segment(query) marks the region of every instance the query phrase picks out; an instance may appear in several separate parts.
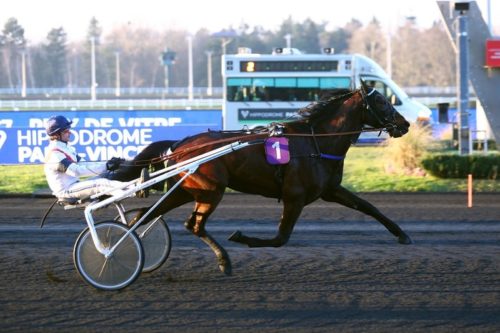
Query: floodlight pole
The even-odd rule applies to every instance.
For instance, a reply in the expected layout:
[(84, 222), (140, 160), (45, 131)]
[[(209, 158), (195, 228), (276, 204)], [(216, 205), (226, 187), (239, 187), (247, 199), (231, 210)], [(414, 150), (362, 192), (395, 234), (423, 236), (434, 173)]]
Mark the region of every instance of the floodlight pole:
[(222, 53), (223, 55), (226, 54), (226, 46), (233, 40), (230, 38), (224, 38), (224, 36), (221, 40)]
[(459, 124), (459, 153), (462, 155), (469, 155), (472, 150), (472, 142), (470, 133), (468, 108), (469, 100), (468, 84), (469, 80), (468, 47), (468, 39), (467, 18), (466, 11), (460, 11), (458, 18), (457, 48), (458, 52), (457, 67), (458, 104)]
[(208, 96), (212, 96), (213, 91), (212, 90), (212, 56), (213, 52), (211, 51), (206, 51), (207, 59), (207, 94)]
[(193, 38), (192, 34), (187, 36), (188, 48), (188, 100), (191, 101), (193, 100), (193, 52), (193, 48), (192, 41), (193, 43)]
[(21, 52), (21, 76), (22, 80), (21, 95), (24, 99), (26, 96), (27, 85), (26, 82), (26, 51), (24, 50), (22, 51)]
[(291, 49), (292, 45), (291, 39), (292, 41), (292, 35), (290, 34), (286, 34), (284, 37), (284, 38), (286, 41), (286, 47), (289, 49)]
[(115, 53), (115, 58), (116, 76), (116, 80), (115, 85), (116, 83), (115, 90), (115, 95), (116, 97), (120, 97), (120, 53), (121, 52), (117, 51)]
[(91, 96), (91, 100), (94, 101), (96, 100), (96, 85), (97, 87), (96, 78), (96, 73), (95, 44), (95, 37), (91, 36), (93, 37), (90, 37), (91, 49)]
[(166, 94), (168, 94), (169, 84), (169, 65), (164, 65), (164, 74), (165, 78), (164, 81), (164, 85), (166, 90)]

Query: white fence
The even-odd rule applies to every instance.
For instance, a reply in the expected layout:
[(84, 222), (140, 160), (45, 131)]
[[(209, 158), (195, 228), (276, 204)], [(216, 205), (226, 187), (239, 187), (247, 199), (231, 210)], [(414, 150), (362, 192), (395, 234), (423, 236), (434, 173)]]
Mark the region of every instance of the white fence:
[(0, 100), (0, 109), (14, 110), (39, 109), (64, 109), (71, 110), (94, 109), (127, 109), (131, 110), (138, 109), (200, 109), (204, 108), (209, 109), (216, 109), (222, 107), (222, 99), (195, 99), (191, 100), (187, 99), (125, 99), (103, 100), (56, 100)]
[[(188, 92), (187, 88), (177, 88), (173, 87), (168, 89), (151, 87), (152, 88), (120, 88), (120, 98), (115, 97), (115, 90), (111, 88), (97, 88), (97, 100), (81, 99), (90, 94), (89, 88), (30, 88), (27, 92), (28, 99), (20, 98), (20, 92), (18, 88), (9, 89), (5, 88), (0, 88), (0, 96), (4, 96), (0, 101), (0, 109), (16, 110), (27, 109), (106, 109), (170, 109), (174, 108), (189, 109), (203, 108), (214, 109), (222, 107), (222, 87), (213, 87), (209, 96), (207, 93), (208, 87), (195, 87), (193, 91), (194, 99), (190, 100), (187, 98)], [(434, 106), (438, 103), (456, 103), (456, 87), (405, 87), (404, 89), (410, 96), (428, 106)], [(29, 99), (30, 95), (34, 96), (39, 95), (46, 96), (46, 99)], [(476, 99), (472, 88), (470, 92), (471, 102)]]
[[(118, 89), (111, 87), (103, 87), (101, 88), (96, 88), (96, 95), (109, 97), (114, 96), (129, 96), (132, 98), (139, 96), (144, 96), (150, 98), (166, 97), (171, 98), (177, 98), (188, 97), (189, 91), (188, 87), (171, 87), (167, 88), (159, 87), (145, 87), (123, 88)], [(63, 96), (69, 98), (76, 96), (91, 96), (91, 91), (89, 87), (62, 87), (58, 88), (26, 88), (26, 96), (44, 96), (47, 98), (58, 96)], [(193, 95), (198, 97), (201, 96), (206, 96), (210, 94), (214, 97), (218, 97), (222, 96), (222, 87), (193, 87)], [(10, 96), (13, 98), (17, 98), (21, 97), (22, 93), (21, 87), (15, 87), (11, 88), (0, 88), (0, 96)]]

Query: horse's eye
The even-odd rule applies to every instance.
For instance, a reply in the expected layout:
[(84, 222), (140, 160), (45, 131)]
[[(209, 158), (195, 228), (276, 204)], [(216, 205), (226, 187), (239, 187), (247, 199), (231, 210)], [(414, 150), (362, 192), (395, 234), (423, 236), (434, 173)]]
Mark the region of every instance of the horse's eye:
[(377, 106), (380, 110), (385, 110), (389, 108), (389, 104), (388, 102), (383, 96), (377, 95), (375, 99), (375, 102)]

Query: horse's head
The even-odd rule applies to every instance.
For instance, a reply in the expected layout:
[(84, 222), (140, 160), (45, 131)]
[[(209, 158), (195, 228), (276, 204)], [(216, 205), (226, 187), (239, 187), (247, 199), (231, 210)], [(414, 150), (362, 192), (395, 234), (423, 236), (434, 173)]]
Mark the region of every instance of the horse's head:
[(367, 112), (365, 112), (364, 121), (367, 125), (377, 128), (383, 128), (388, 132), (391, 137), (400, 137), (408, 132), (410, 124), (400, 113), (396, 111), (392, 104), (379, 92), (376, 89), (368, 87), (362, 80), (362, 86), (360, 90), (365, 104)]

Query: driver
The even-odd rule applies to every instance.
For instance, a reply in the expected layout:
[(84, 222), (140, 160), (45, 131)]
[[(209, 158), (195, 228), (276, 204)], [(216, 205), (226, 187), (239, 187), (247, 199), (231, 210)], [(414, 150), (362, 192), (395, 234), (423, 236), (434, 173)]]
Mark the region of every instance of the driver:
[[(124, 159), (114, 157), (106, 162), (88, 162), (82, 161), (81, 157), (77, 154), (75, 148), (68, 145), (71, 135), (71, 127), (72, 121), (61, 115), (50, 117), (47, 123), (46, 132), (49, 137), (50, 141), (46, 154), (44, 169), (47, 181), (50, 188), (55, 196), (60, 199), (85, 199), (95, 194), (111, 190), (108, 195), (121, 195), (129, 188), (123, 188), (124, 183), (119, 181), (111, 180), (102, 177), (101, 175), (107, 171), (112, 171), (117, 170)], [(142, 169), (140, 184), (141, 183), (148, 180), (149, 176), (146, 169)], [(136, 193), (136, 197), (148, 197), (148, 191), (144, 190)], [(94, 176), (81, 181), (79, 177), (88, 177)]]

